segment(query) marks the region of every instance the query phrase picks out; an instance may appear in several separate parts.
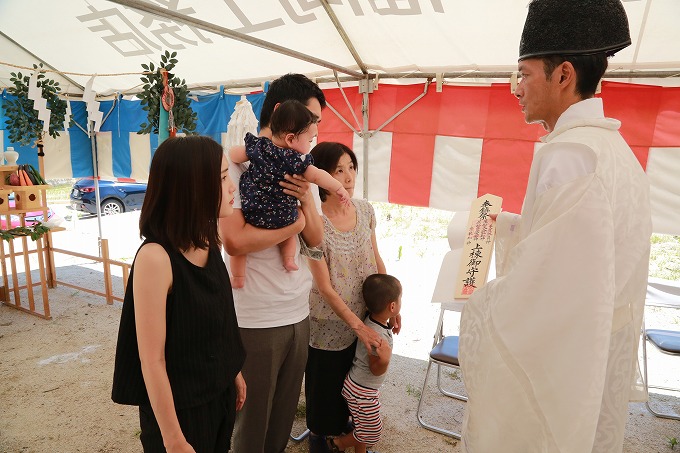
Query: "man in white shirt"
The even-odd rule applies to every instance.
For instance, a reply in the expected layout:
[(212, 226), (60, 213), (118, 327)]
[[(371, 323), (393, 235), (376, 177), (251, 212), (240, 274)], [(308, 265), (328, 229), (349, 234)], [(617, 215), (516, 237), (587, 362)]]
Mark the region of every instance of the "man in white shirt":
[(604, 117), (602, 101), (593, 95), (607, 67), (607, 57), (631, 44), (627, 19), (620, 0), (532, 0), (520, 44), (519, 71), (521, 78), (515, 92), (527, 122), (540, 122), (549, 133), (533, 161), (521, 216), (502, 212), (497, 218), (497, 278), (475, 292), (466, 304), (461, 321), (460, 360), (469, 397), (463, 429), (463, 441), (467, 452), (507, 451), (512, 452), (621, 452), (629, 400), (645, 399), (644, 389), (638, 382), (637, 350), (646, 291), (651, 229), (648, 181), (638, 161), (619, 133), (620, 122)]
[[(247, 396), (242, 410), (236, 414), (233, 447), (235, 453), (280, 453), (285, 450), (295, 414), (307, 358), (309, 335), (309, 294), (312, 284), (312, 277), (297, 247), (296, 260), (299, 270), (295, 272), (287, 272), (281, 263), (278, 243), (299, 232), (308, 246), (315, 247), (322, 243), (323, 227), (310, 185), (303, 177), (287, 177), (287, 182), (281, 183), (285, 193), (296, 197), (300, 202), (301, 215), (296, 223), (280, 229), (265, 230), (246, 224), (240, 209), (240, 195), (236, 190), (233, 215), (220, 220), (222, 239), (226, 252), (232, 255), (247, 255), (246, 268), (247, 281), (244, 288), (233, 290), (236, 312), (241, 335), (247, 356), (242, 372), (247, 386)], [(293, 99), (300, 101), (320, 119), (325, 98), (321, 89), (304, 75), (287, 74), (272, 82), (267, 93), (260, 116), (260, 136), (271, 138), (269, 121), (274, 108), (283, 101)], [(237, 186), (243, 169), (236, 165), (230, 165), (230, 176)]]

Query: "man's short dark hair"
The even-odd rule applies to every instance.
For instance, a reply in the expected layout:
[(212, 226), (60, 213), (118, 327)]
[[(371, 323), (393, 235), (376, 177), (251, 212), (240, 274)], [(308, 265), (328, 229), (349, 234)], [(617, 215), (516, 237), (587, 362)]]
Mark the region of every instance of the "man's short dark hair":
[(221, 201), (222, 190), (221, 168), (223, 156), (223, 147), (208, 136), (192, 136), (169, 138), (158, 147), (151, 162), (148, 184), (139, 220), (140, 236), (167, 245), (179, 250), (185, 250), (191, 247), (204, 248), (220, 245), (217, 222)]
[(605, 72), (608, 66), (607, 56), (603, 53), (588, 55), (555, 55), (539, 57), (544, 62), (544, 71), (548, 80), (550, 80), (553, 72), (557, 66), (566, 61), (571, 63), (575, 70), (577, 75), (576, 92), (583, 100), (594, 96), (598, 84)]
[(379, 313), (385, 310), (391, 302), (397, 301), (402, 291), (401, 285), (398, 279), (388, 274), (372, 274), (365, 279), (362, 288), (362, 292), (367, 309), (371, 313)]
[(260, 115), (260, 127), (266, 127), (270, 126), (271, 116), (276, 105), (287, 100), (297, 100), (306, 106), (310, 98), (317, 98), (322, 109), (326, 107), (326, 102), (324, 94), (317, 84), (302, 74), (286, 74), (273, 81), (270, 85), (263, 103)]

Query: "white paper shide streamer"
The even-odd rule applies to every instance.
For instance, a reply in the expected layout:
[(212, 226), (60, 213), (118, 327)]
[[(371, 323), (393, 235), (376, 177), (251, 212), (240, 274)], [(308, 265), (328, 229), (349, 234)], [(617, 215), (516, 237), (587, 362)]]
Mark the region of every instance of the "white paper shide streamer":
[(70, 126), (71, 114), (70, 102), (66, 98), (65, 103), (66, 101), (66, 108), (64, 120), (64, 132), (67, 133)]
[(39, 120), (43, 121), (43, 130), (45, 133), (49, 133), (49, 129), (51, 113), (47, 106), (47, 100), (42, 97), (42, 91), (37, 84), (39, 71), (35, 71), (29, 79), (28, 90), (28, 99), (33, 100), (34, 104), (34, 109), (38, 111), (38, 116)]
[(83, 95), (83, 101), (86, 102), (86, 107), (88, 115), (88, 129), (89, 131), (92, 123), (94, 123), (92, 127), (92, 131), (97, 132), (100, 130), (103, 118), (103, 113), (99, 109), (100, 103), (96, 99), (96, 93), (91, 89), (96, 75), (93, 75), (88, 81), (85, 86), (85, 89)]

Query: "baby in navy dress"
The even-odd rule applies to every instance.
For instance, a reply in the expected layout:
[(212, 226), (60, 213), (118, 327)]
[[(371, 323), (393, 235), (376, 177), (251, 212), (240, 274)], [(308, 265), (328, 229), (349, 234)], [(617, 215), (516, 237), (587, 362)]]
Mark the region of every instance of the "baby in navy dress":
[[(246, 222), (257, 227), (269, 229), (278, 229), (294, 223), (298, 217), (298, 203), (295, 197), (285, 194), (279, 182), (284, 180), (284, 174), (297, 174), (325, 189), (334, 192), (341, 198), (343, 203), (349, 204), (349, 194), (339, 181), (326, 172), (315, 167), (310, 153), (311, 143), (317, 134), (317, 117), (298, 101), (290, 100), (282, 103), (273, 111), (270, 124), (272, 139), (257, 137), (249, 133), (245, 136), (245, 146), (233, 146), (229, 152), (231, 160), (236, 163), (250, 162), (248, 169), (241, 175), (239, 186), (242, 213)], [(232, 287), (241, 289), (245, 283), (246, 256), (231, 256), (230, 264)], [(296, 238), (292, 236), (279, 244), (284, 266), (288, 272), (298, 270), (295, 260)]]

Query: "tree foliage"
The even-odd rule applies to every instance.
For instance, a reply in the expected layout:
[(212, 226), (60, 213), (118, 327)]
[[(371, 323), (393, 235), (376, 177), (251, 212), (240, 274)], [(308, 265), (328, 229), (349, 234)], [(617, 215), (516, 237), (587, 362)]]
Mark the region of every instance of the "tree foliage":
[[(14, 85), (8, 88), (8, 93), (17, 97), (8, 99), (3, 104), (4, 110), (7, 117), (6, 124), (9, 131), (9, 140), (24, 146), (33, 145), (43, 137), (43, 123), (38, 117), (38, 111), (34, 109), (34, 102), (28, 98), (28, 87), (30, 76), (20, 73), (11, 73), (10, 81)], [(67, 106), (67, 102), (57, 96), (61, 90), (58, 82), (46, 77), (44, 73), (40, 72), (37, 77), (37, 86), (41, 89), (42, 97), (47, 100), (47, 106), (51, 111), (49, 126), (49, 135), (55, 138), (59, 136), (59, 132), (63, 126)], [(41, 62), (40, 65), (33, 65), (35, 71), (42, 71), (43, 66)]]
[(196, 127), (197, 115), (190, 106), (189, 94), (185, 80), (175, 76), (171, 73), (178, 61), (176, 58), (177, 52), (166, 52), (161, 55), (161, 60), (158, 68), (152, 63), (141, 65), (144, 70), (151, 73), (143, 75), (141, 80), (144, 84), (142, 92), (136, 95), (141, 101), (144, 109), (147, 113), (148, 122), (141, 124), (139, 134), (154, 132), (158, 134), (161, 103), (161, 95), (163, 91), (163, 81), (160, 69), (166, 69), (168, 73), (168, 86), (173, 90), (175, 97), (175, 102), (172, 110), (176, 129), (181, 132), (194, 133)]

